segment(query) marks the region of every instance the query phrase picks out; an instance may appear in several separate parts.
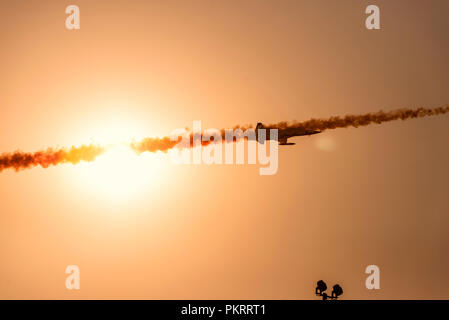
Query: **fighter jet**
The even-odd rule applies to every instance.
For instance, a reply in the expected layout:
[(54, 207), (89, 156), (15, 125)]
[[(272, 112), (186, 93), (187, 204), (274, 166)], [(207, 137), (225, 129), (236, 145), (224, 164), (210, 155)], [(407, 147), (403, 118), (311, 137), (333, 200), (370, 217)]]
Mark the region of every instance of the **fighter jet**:
[(259, 122), (256, 127), (255, 132), (256, 130), (256, 137), (258, 137), (258, 130), (261, 129), (266, 129), (266, 139), (269, 140), (270, 138), (269, 130), (272, 129), (278, 129), (278, 139), (279, 145), (295, 145), (295, 143), (289, 142), (287, 142), (287, 139), (291, 137), (300, 136), (308, 136), (320, 133), (321, 131), (314, 130), (310, 130), (299, 128), (291, 128), (281, 129), (274, 127), (267, 127), (263, 125), (263, 124)]

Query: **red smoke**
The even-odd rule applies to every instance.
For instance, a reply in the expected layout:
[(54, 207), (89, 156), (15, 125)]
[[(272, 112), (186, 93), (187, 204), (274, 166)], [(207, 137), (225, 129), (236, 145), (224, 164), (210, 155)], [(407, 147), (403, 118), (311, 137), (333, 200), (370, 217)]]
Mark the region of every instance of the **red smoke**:
[[(311, 119), (306, 121), (289, 123), (287, 122), (281, 122), (274, 124), (264, 125), (264, 128), (284, 130), (288, 129), (289, 134), (301, 134), (306, 130), (313, 130), (322, 131), (330, 129), (366, 126), (372, 124), (378, 124), (395, 120), (403, 120), (444, 114), (449, 112), (449, 105), (435, 108), (400, 109), (387, 112), (381, 111), (359, 115), (347, 115), (343, 117), (335, 116), (325, 119)], [(179, 142), (175, 141), (171, 141), (169, 137), (163, 138), (144, 138), (141, 142), (132, 144), (131, 147), (136, 151), (140, 153), (145, 151), (152, 152), (161, 151), (165, 152), (175, 146)], [(237, 126), (234, 128), (239, 128), (243, 131), (251, 127), (245, 127)], [(225, 134), (225, 129), (220, 130), (224, 142)], [(193, 146), (192, 134), (190, 134), (190, 146)], [(211, 143), (202, 141), (202, 146)]]
[[(285, 122), (263, 126), (266, 128), (283, 130), (288, 129), (289, 133), (301, 133), (305, 130), (317, 130), (322, 131), (330, 129), (353, 127), (357, 127), (397, 120), (403, 120), (444, 114), (449, 112), (449, 105), (435, 108), (400, 109), (387, 112), (381, 111), (374, 113), (370, 113), (359, 115), (347, 115), (343, 117), (336, 116), (325, 119), (311, 119), (306, 121), (289, 123)], [(93, 145), (86, 145), (88, 146), (73, 147), (68, 150), (64, 149), (49, 149), (32, 153), (26, 153), (19, 151), (12, 153), (5, 153), (0, 156), (0, 171), (11, 168), (17, 171), (33, 167), (39, 165), (44, 168), (63, 163), (70, 163), (75, 164), (81, 161), (92, 161), (106, 150), (104, 147)], [(131, 148), (138, 153), (159, 151), (166, 152), (174, 147), (180, 142), (181, 138), (177, 141), (173, 141), (168, 137), (161, 138), (145, 138), (139, 142), (130, 144)], [(190, 142), (189, 147), (193, 147), (193, 137), (190, 133)], [(249, 128), (237, 126), (234, 128), (239, 128), (243, 131)], [(210, 141), (202, 141), (201, 145), (208, 145)], [(224, 129), (220, 130), (223, 139), (225, 138)]]
[(104, 152), (104, 148), (99, 146), (91, 145), (86, 146), (84, 145), (80, 147), (73, 147), (68, 150), (64, 149), (52, 149), (50, 148), (44, 151), (40, 151), (32, 153), (26, 153), (19, 151), (11, 153), (5, 153), (0, 156), (0, 172), (6, 169), (11, 168), (18, 171), (40, 165), (41, 167), (46, 168), (52, 165), (55, 165), (63, 163), (70, 163), (75, 164), (81, 161), (93, 161), (96, 157)]
[(269, 127), (273, 126), (281, 129), (292, 128), (323, 131), (329, 129), (366, 126), (374, 123), (379, 124), (385, 122), (396, 120), (404, 120), (414, 118), (419, 118), (428, 116), (439, 115), (449, 112), (449, 105), (435, 108), (400, 109), (387, 112), (381, 111), (359, 115), (347, 115), (343, 117), (336, 116), (325, 119), (312, 119), (302, 122), (296, 122), (289, 124), (286, 122), (282, 122), (274, 125), (270, 125)]

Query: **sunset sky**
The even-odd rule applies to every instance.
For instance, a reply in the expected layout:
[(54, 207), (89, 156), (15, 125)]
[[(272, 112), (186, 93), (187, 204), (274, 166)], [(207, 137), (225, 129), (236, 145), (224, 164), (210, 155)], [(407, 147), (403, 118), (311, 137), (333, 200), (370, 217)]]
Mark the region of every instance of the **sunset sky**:
[[(259, 165), (174, 165), (165, 153), (137, 155), (127, 148), (116, 148), (93, 162), (20, 171), (6, 170), (0, 173), (0, 299), (318, 299), (314, 294), (316, 282), (322, 278), (330, 287), (338, 282), (344, 290), (343, 299), (449, 299), (449, 115), (356, 128), (329, 130), (315, 136), (289, 139), (297, 145), (279, 147), (279, 169), (274, 176), (260, 176)], [(192, 127), (193, 120), (201, 120), (204, 128), (230, 128), (239, 124), (270, 123), (390, 110), (405, 107), (437, 107), (449, 103), (449, 1), (383, 0), (180, 1), (60, 0), (23, 1), (1, 0), (0, 11), (0, 152), (29, 151), (93, 143), (113, 143), (154, 136), (167, 136), (176, 128)], [(365, 29), (366, 6), (376, 3), (381, 11), (381, 30)], [(365, 289), (365, 267), (373, 264), (380, 267), (380, 290)], [(79, 5), (81, 16), (81, 30), (66, 30), (66, 6)], [(67, 265), (78, 265), (81, 271), (81, 290), (66, 290)]]

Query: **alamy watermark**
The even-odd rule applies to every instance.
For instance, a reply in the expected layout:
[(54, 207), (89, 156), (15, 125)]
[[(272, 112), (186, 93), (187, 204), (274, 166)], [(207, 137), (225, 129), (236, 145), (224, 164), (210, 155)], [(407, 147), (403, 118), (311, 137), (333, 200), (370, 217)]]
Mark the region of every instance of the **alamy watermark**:
[[(245, 164), (245, 145), (249, 146), (248, 147), (246, 160), (249, 165), (258, 163), (266, 167), (259, 168), (260, 175), (275, 175), (278, 169), (278, 129), (254, 129), (250, 128), (243, 130), (238, 128), (221, 130), (215, 129), (207, 129), (203, 131), (201, 128), (201, 121), (193, 121), (193, 129), (192, 133), (182, 128), (172, 131), (170, 137), (171, 141), (179, 141), (175, 147), (170, 151), (170, 157), (173, 163), (178, 164), (241, 164)], [(267, 146), (269, 145), (269, 153), (267, 153)], [(268, 144), (266, 140), (271, 140)], [(269, 130), (269, 136), (266, 135)], [(234, 156), (234, 147), (236, 151)]]
[[(368, 30), (380, 30), (380, 8), (376, 5), (368, 5), (365, 10), (365, 14), (369, 14), (365, 21), (365, 25)], [(66, 17), (65, 25), (68, 30), (80, 30), (80, 8), (76, 5), (70, 5), (65, 8), (65, 13), (70, 15)]]
[(65, 21), (65, 25), (68, 30), (76, 30), (80, 29), (80, 10), (78, 6), (76, 5), (70, 5), (66, 7), (65, 13), (70, 15), (68, 16), (67, 16)]
[(70, 275), (66, 278), (65, 285), (68, 290), (79, 290), (80, 288), (80, 270), (79, 266), (75, 265), (68, 265), (66, 268), (65, 273)]
[(367, 289), (372, 290), (374, 289), (379, 290), (380, 288), (380, 270), (378, 266), (376, 265), (370, 265), (366, 267), (365, 272), (365, 273), (370, 275), (366, 278), (365, 285)]

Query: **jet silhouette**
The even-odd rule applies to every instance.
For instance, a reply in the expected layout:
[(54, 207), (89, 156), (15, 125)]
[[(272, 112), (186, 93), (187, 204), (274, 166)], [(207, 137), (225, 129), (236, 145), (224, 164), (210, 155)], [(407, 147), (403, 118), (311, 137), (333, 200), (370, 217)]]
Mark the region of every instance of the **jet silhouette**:
[(256, 137), (258, 137), (258, 130), (261, 129), (266, 129), (266, 140), (270, 139), (269, 129), (277, 129), (278, 131), (278, 139), (279, 145), (295, 145), (295, 143), (291, 143), (287, 142), (287, 139), (292, 137), (299, 136), (308, 136), (320, 133), (322, 131), (314, 130), (310, 130), (299, 128), (290, 128), (282, 129), (274, 127), (269, 127), (265, 126), (260, 122), (258, 122), (255, 130), (256, 132)]

